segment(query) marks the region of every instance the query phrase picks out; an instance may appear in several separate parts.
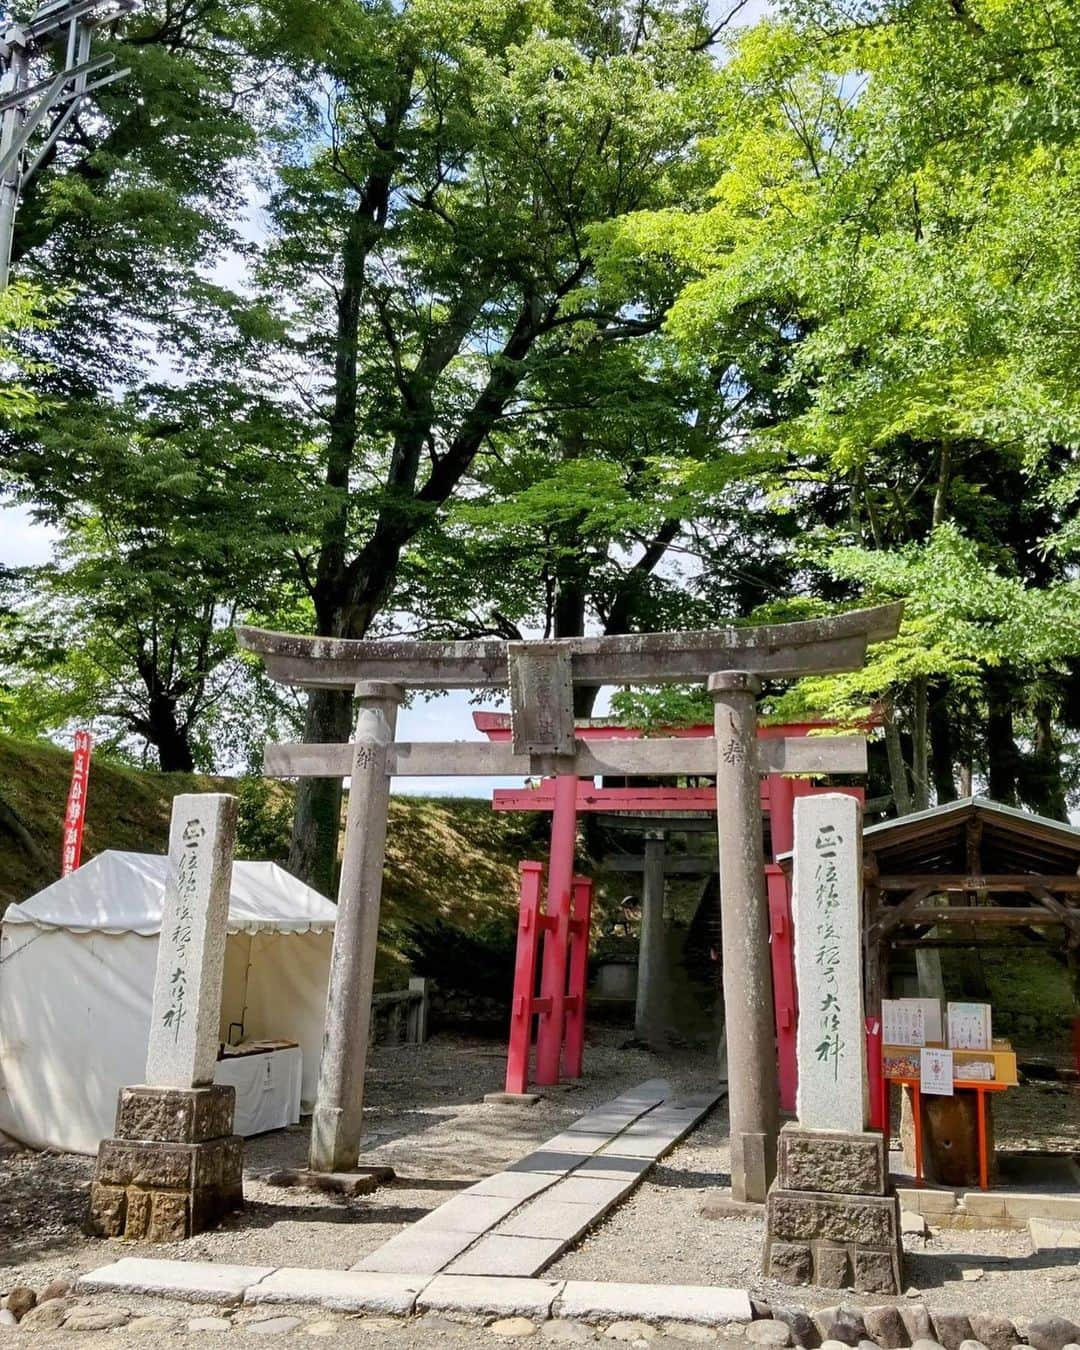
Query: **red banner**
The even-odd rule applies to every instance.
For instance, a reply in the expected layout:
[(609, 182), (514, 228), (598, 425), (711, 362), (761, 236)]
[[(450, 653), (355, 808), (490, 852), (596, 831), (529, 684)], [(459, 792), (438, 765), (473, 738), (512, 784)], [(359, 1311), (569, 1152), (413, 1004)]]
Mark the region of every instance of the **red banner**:
[(80, 731), (76, 733), (72, 776), (64, 819), (61, 876), (67, 876), (80, 866), (92, 743), (91, 733)]

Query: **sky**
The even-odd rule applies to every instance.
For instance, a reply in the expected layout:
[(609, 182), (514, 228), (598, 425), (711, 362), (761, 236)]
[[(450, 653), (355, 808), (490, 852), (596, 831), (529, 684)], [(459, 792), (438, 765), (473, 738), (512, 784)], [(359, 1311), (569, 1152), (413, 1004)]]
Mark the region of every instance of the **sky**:
[[(414, 706), (401, 710), (398, 726), (398, 740), (464, 740), (481, 739), (472, 724), (473, 705), (467, 692), (454, 691), (433, 701), (416, 700)], [(40, 564), (49, 560), (56, 533), (49, 528), (34, 522), (29, 511), (21, 507), (0, 504), (0, 566), (16, 567)], [(393, 791), (418, 795), (454, 795), (489, 797), (495, 786), (520, 786), (521, 779), (472, 778), (394, 779)], [(740, 24), (751, 24), (769, 10), (769, 0), (750, 0), (737, 16)], [(710, 10), (717, 19), (730, 12), (736, 0), (711, 0)], [(605, 690), (597, 707), (597, 715), (603, 715), (607, 705), (607, 694)]]

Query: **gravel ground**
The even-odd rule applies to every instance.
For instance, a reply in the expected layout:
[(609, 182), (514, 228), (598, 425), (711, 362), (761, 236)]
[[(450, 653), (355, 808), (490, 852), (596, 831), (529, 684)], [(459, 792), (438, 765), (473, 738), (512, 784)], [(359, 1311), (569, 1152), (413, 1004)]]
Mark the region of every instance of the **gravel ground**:
[[(650, 1077), (664, 1076), (678, 1088), (701, 1091), (711, 1070), (698, 1052), (678, 1051), (659, 1059), (640, 1049), (624, 1048), (625, 1033), (600, 1028), (588, 1048), (586, 1081), (528, 1108), (484, 1106), (482, 1095), (501, 1087), (504, 1052), (493, 1043), (441, 1036), (423, 1047), (379, 1048), (369, 1071), (366, 1162), (394, 1165), (399, 1179), (371, 1196), (352, 1201), (269, 1187), (261, 1178), (279, 1167), (303, 1164), (307, 1147), (306, 1126), (248, 1141), (245, 1152), (247, 1209), (220, 1230), (179, 1244), (141, 1249), (128, 1243), (85, 1239), (80, 1232), (93, 1166), (92, 1159), (25, 1152), (0, 1157), (0, 1293), (20, 1282), (37, 1288), (131, 1254), (257, 1264), (345, 1268), (463, 1187), (513, 1161), (591, 1107)], [(701, 1213), (704, 1200), (727, 1182), (726, 1115), (721, 1107), (660, 1165), (638, 1191), (550, 1272), (554, 1276), (605, 1280), (719, 1284), (750, 1288), (756, 1297), (815, 1309), (837, 1301), (835, 1292), (780, 1288), (758, 1274), (763, 1227), (759, 1218), (707, 1219)], [(1050, 1311), (1080, 1315), (1080, 1263), (1033, 1256), (1026, 1232), (940, 1230), (925, 1242), (916, 1238), (908, 1254), (907, 1277), (933, 1308), (961, 1308), (1028, 1317)], [(1038, 1088), (1005, 1094), (1015, 1102), (998, 1116), (999, 1146), (1043, 1144), (1033, 1125), (1037, 1117), (1056, 1144), (1080, 1149), (1080, 1089), (1042, 1097)], [(303, 1323), (327, 1322), (364, 1345), (369, 1339), (390, 1346), (495, 1336), (435, 1319), (419, 1319), (405, 1327), (375, 1319), (326, 1319), (308, 1309)], [(158, 1309), (184, 1323), (195, 1311), (137, 1299), (139, 1313)], [(107, 1334), (127, 1340), (136, 1336), (126, 1331)], [(225, 1335), (199, 1333), (210, 1343)], [(974, 1281), (961, 1272), (983, 1270)], [(241, 1323), (266, 1314), (242, 1314)]]
[[(765, 1221), (759, 1217), (708, 1219), (701, 1210), (717, 1187), (729, 1185), (726, 1115), (718, 1110), (655, 1169), (637, 1191), (547, 1273), (560, 1278), (724, 1285), (746, 1288), (762, 1302), (794, 1305), (813, 1310), (837, 1303), (837, 1291), (783, 1286), (760, 1273)], [(939, 1228), (927, 1239), (905, 1238), (905, 1279), (931, 1308), (998, 1313), (1012, 1317), (1032, 1317), (1049, 1311), (1080, 1316), (1080, 1252), (1054, 1257), (1033, 1255), (1028, 1230), (963, 1230)], [(905, 1300), (845, 1293), (845, 1304), (864, 1305)]]

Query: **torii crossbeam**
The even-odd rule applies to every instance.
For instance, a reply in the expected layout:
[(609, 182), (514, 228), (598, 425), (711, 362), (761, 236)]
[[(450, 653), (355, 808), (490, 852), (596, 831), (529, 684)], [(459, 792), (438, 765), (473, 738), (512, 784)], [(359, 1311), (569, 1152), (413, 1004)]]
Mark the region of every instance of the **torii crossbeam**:
[[(240, 645), (263, 658), (272, 679), (295, 686), (352, 689), (359, 709), (352, 744), (267, 746), (265, 771), (272, 776), (351, 777), (351, 783), (327, 1007), (327, 1022), (312, 1131), (310, 1167), (316, 1172), (347, 1170), (357, 1165), (391, 775), (549, 774), (575, 791), (578, 776), (716, 776), (718, 845), (723, 909), (723, 981), (728, 1040), (733, 1195), (739, 1199), (763, 1201), (774, 1170), (778, 1112), (769, 940), (758, 777), (762, 773), (865, 772), (866, 750), (863, 736), (757, 741), (756, 697), (763, 674), (778, 679), (861, 668), (868, 643), (897, 634), (902, 606), (893, 605), (806, 622), (704, 631), (523, 642), (413, 642), (316, 638), (239, 628)], [(706, 681), (715, 703), (714, 737), (587, 742), (574, 737), (573, 686), (626, 685)], [(408, 689), (508, 688), (513, 716), (511, 742), (395, 743), (396, 717)], [(569, 891), (573, 876), (549, 876), (549, 901)]]

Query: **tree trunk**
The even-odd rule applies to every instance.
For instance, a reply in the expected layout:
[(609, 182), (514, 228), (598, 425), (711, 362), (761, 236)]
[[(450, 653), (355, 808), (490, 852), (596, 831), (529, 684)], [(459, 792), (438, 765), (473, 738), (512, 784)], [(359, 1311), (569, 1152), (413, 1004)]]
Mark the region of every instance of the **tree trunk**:
[(913, 804), (915, 810), (925, 810), (930, 806), (929, 778), (928, 681), (926, 676), (919, 676), (913, 681), (914, 725), (912, 740), (912, 758)]
[(0, 796), (0, 832), (8, 834), (23, 851), (28, 854), (35, 864), (43, 868), (48, 862), (46, 856), (31, 835), (16, 811), (4, 798)]
[[(584, 635), (587, 602), (585, 578), (581, 574), (576, 558), (571, 570), (557, 578), (554, 611), (554, 634), (555, 639), (579, 637)], [(573, 691), (574, 711), (575, 717), (587, 718), (591, 715), (599, 689), (575, 686)]]
[[(336, 896), (339, 833), (343, 790), (341, 778), (306, 778), (299, 781), (295, 800), (294, 822), (287, 870), (321, 893), (332, 898)], [(352, 701), (349, 691), (314, 689), (309, 694), (304, 736), (305, 743), (341, 743), (350, 740)]]
[(904, 759), (899, 730), (896, 720), (895, 707), (890, 696), (883, 704), (884, 729), (888, 764), (893, 797), (899, 816), (909, 814), (913, 809), (907, 769)]
[(948, 700), (950, 687), (948, 680), (936, 682), (929, 691), (929, 725), (931, 773), (936, 801), (939, 805), (956, 800), (957, 795), (954, 774), (954, 753), (952, 729)]
[(165, 773), (193, 773), (195, 767), (188, 729), (177, 722), (175, 702), (170, 696), (151, 697), (146, 719), (139, 718), (136, 728), (157, 751), (160, 770)]
[(1035, 741), (1031, 778), (1027, 795), (1029, 803), (1037, 812), (1048, 817), (1066, 822), (1069, 818), (1066, 792), (1062, 777), (1059, 751), (1053, 728), (1053, 706), (1048, 698), (1040, 696), (1035, 705)]
[(1003, 804), (1014, 805), (1017, 799), (1016, 788), (1019, 755), (1014, 735), (1011, 676), (1005, 668), (987, 671), (985, 678), (987, 705), (986, 741), (988, 790), (991, 799)]
[(946, 441), (941, 444), (939, 462), (939, 470), (932, 510), (932, 529), (944, 523), (946, 516), (951, 474), (951, 444)]

